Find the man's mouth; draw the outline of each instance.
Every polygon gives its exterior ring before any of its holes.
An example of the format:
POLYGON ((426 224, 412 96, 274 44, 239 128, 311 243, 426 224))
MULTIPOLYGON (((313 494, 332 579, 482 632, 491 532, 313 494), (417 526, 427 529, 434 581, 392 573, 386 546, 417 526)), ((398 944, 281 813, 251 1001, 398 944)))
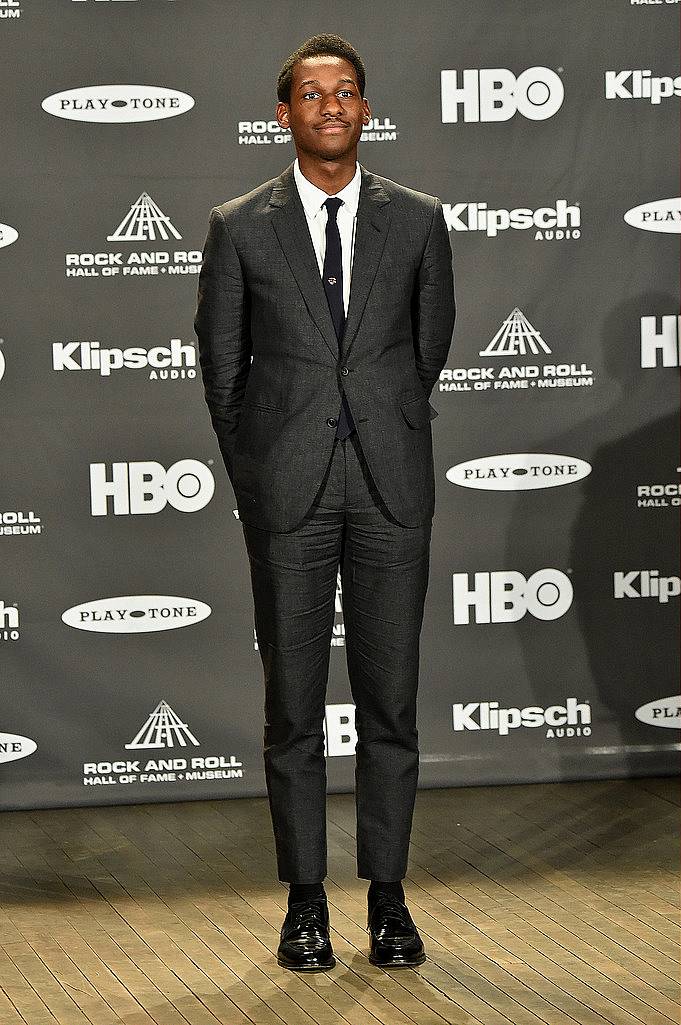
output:
POLYGON ((326 132, 333 134, 346 130, 348 126, 347 124, 338 122, 330 122, 322 125, 317 128, 317 131, 326 132))

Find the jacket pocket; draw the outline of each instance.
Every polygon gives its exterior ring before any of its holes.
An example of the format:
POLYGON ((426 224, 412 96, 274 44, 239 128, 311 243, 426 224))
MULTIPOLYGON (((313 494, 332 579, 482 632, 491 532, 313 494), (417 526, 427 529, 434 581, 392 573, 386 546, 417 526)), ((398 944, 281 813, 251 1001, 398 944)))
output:
POLYGON ((429 424, 430 420, 439 414, 430 404, 424 395, 400 403, 400 407, 403 415, 409 426, 416 429, 425 427, 429 424))

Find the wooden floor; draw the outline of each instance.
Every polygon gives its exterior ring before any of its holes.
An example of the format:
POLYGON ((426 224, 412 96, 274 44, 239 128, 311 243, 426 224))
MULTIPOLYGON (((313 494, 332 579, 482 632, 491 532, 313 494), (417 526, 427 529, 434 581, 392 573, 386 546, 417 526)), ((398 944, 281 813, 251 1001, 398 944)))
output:
POLYGON ((328 798, 330 874, 326 882, 338 965, 332 972, 301 976, 277 967, 275 955, 287 891, 276 879, 268 806, 262 799, 1 813, 0 821, 0 1025, 106 1025, 123 1022, 127 1025, 282 1025, 440 1025, 444 1022, 477 1025, 667 1025, 679 1022, 679 788, 675 779, 646 780, 420 791, 417 802, 406 894, 430 959, 419 969, 385 972, 368 964, 364 882, 355 877, 353 795, 328 798))

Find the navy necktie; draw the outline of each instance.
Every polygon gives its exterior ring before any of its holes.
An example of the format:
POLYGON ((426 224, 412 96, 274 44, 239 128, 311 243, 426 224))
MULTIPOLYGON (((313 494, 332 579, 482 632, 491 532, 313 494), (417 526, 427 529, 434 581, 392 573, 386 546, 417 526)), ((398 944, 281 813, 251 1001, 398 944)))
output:
MULTIPOLYGON (((345 324, 345 315, 343 293, 342 249, 340 234, 337 223, 337 213, 342 201, 336 197, 329 197, 324 204, 327 208, 326 245, 322 278, 339 346, 339 355, 345 324)), ((345 394, 343 392, 336 434, 339 439, 347 438, 355 427, 345 394)))

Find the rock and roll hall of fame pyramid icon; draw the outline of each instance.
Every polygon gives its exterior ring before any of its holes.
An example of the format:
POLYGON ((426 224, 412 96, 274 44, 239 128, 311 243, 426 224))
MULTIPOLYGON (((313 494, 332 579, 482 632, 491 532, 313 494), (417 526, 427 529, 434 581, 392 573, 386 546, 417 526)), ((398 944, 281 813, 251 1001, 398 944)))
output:
POLYGON ((199 742, 194 736, 186 724, 182 722, 165 700, 161 700, 132 741, 125 745, 125 749, 138 749, 161 748, 178 746, 185 747, 190 743, 195 746, 199 746, 199 742))
POLYGON ((510 356, 525 355, 529 352, 536 355, 540 352, 551 353, 550 349, 541 336, 540 332, 533 327, 519 308, 515 307, 511 312, 486 348, 479 353, 480 356, 510 356))
POLYGON ((171 236, 178 240, 182 238, 169 219, 147 193, 143 192, 131 208, 112 235, 107 236, 107 241, 141 242, 148 241, 154 241, 158 239, 168 240, 171 236))

